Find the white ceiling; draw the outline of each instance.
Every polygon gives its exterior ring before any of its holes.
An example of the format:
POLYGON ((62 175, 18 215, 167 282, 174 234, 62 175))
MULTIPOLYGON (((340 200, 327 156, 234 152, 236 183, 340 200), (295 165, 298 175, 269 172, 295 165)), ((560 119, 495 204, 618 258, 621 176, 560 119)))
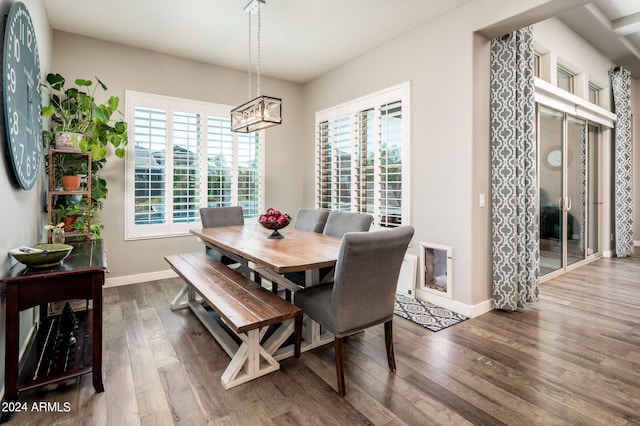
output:
MULTIPOLYGON (((296 82, 303 83, 410 30, 464 3, 469 0, 268 0, 261 10, 261 74, 296 82)), ((243 9, 250 0, 43 0, 52 28, 60 30, 237 69, 248 70, 249 16, 243 9)), ((254 14, 252 18, 255 35, 257 18, 254 14)), ((254 39, 253 48, 255 66, 256 44, 254 39)))
POLYGON ((630 71, 635 78, 640 78, 640 0, 599 0, 590 4, 559 16, 560 19, 583 38, 602 52, 617 65, 622 66, 630 71))
MULTIPOLYGON (((304 83, 353 58, 363 54, 388 40, 395 38, 471 0, 268 0, 261 13, 261 74, 295 82, 304 83)), ((52 28, 60 30, 246 71, 248 64, 248 15, 243 9, 249 0, 108 0, 43 0, 52 28)), ((587 40, 604 52, 615 63, 631 70, 636 77, 640 77, 640 0, 601 0, 563 15, 561 19, 587 40)), ((256 43, 254 39, 253 51, 256 55, 256 43)), ((256 18, 254 14, 254 35, 256 18)))

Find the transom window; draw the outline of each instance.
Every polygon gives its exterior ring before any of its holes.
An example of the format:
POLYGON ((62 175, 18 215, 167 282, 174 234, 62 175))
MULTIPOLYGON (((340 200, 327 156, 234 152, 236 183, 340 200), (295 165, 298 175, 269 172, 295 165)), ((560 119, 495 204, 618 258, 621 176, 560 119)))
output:
POLYGON ((316 113, 316 207, 324 209, 368 213, 374 215, 374 227, 394 227, 409 223, 409 160, 409 82, 316 113))
POLYGON ((206 207, 242 206, 246 218, 258 217, 263 205, 263 132, 245 133, 231 133, 230 128, 230 111, 232 106, 179 99, 136 92, 127 92, 127 120, 130 124, 129 151, 127 155, 126 212, 127 223, 125 238, 130 239, 183 235, 200 222, 199 208, 206 207))
POLYGON ((570 93, 574 93, 574 76, 571 72, 564 68, 558 66, 557 71, 557 86, 562 89, 570 93))
POLYGON ((588 90, 589 96, 589 102, 590 102, 596 105, 599 105, 600 97, 600 88, 594 84, 590 83, 589 86, 589 92, 588 90))

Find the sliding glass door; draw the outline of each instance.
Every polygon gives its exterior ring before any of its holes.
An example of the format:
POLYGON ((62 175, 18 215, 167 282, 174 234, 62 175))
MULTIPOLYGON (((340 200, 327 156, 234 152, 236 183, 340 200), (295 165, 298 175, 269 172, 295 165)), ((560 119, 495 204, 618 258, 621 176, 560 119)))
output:
POLYGON ((539 183, 540 221, 540 271, 542 275, 565 271, 570 266, 579 263, 598 252, 599 200, 598 148, 599 128, 578 117, 540 105, 538 111, 538 139, 540 158, 538 171, 539 183))

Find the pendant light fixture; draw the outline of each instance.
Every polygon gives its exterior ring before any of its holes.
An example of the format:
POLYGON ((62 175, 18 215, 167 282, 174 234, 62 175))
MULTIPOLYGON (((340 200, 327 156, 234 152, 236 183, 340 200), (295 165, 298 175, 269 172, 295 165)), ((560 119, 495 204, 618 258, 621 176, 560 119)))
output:
POLYGON ((256 69, 257 97, 235 108, 231 112, 231 131, 236 132, 247 133, 267 128, 282 123, 281 111, 282 107, 282 100, 279 98, 261 95, 260 75, 260 57, 261 29, 260 10, 267 0, 252 0, 245 6, 244 11, 248 13, 249 19, 249 55, 248 78, 248 97, 252 99, 252 67, 251 34, 252 30, 251 15, 257 15, 257 54, 256 69))

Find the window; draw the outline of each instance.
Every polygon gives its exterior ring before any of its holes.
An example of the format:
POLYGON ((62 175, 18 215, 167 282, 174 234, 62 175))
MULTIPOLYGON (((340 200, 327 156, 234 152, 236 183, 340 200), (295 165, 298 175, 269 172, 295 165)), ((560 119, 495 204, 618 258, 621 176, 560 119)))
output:
POLYGON ((325 209, 368 213, 374 215, 374 227, 394 227, 409 223, 408 179, 409 173, 409 82, 316 113, 316 160, 316 207, 325 209))
POLYGON ((574 76, 571 72, 561 67, 557 67, 557 86, 562 89, 570 93, 574 93, 574 76))
POLYGON ((161 237, 186 234, 200 223, 199 211, 200 207, 219 207, 237 205, 243 206, 245 218, 257 217, 262 209, 263 133, 258 132, 243 134, 230 132, 230 106, 153 95, 136 92, 127 92, 127 120, 130 124, 129 149, 127 156, 126 203, 126 239, 161 237))
POLYGON ((595 104, 595 105, 599 105, 599 100, 600 88, 597 86, 593 84, 589 84, 589 89, 588 94, 589 98, 589 102, 595 104))

